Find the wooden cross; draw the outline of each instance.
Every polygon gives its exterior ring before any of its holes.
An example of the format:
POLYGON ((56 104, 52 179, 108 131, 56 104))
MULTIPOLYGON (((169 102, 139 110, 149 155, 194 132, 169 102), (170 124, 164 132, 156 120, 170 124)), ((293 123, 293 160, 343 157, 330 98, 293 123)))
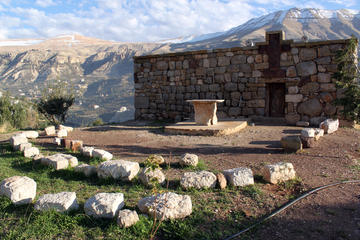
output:
POLYGON ((281 69, 280 66, 280 56, 282 52, 290 51, 291 48, 290 45, 292 41, 286 41, 283 39, 283 35, 284 37, 283 31, 273 31, 271 32, 267 32, 266 35, 266 42, 264 43, 258 43, 259 49, 259 53, 268 55, 269 63, 269 69, 264 70, 263 74, 265 78, 284 78, 286 75, 286 71, 281 69))

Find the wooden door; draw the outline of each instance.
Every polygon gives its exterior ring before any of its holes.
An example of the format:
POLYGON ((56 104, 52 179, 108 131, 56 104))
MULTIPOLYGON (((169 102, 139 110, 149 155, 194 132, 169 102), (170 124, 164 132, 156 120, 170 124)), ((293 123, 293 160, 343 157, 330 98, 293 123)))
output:
POLYGON ((274 117, 284 117, 285 113, 285 84, 283 83, 269 83, 267 87, 267 116, 274 117))

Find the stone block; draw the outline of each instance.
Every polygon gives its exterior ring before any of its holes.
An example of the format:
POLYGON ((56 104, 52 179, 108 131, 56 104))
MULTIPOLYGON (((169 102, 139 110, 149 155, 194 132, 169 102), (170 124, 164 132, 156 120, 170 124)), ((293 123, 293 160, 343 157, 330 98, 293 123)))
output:
POLYGON ((3 180, 0 184, 0 195, 2 195, 8 197, 14 205, 19 205, 28 204, 32 202, 36 195, 36 189, 37 185, 35 181, 32 179, 28 177, 24 176, 12 176, 14 177, 7 178, 3 180))
POLYGON ((323 83, 327 83, 331 82, 331 74, 325 73, 319 73, 318 76, 318 82, 323 83))
POLYGON ((303 146, 302 147, 302 142, 299 136, 285 136, 281 138, 281 144, 285 152, 297 152, 302 150, 303 146))
POLYGON ((323 92, 336 92, 337 88, 336 90, 336 87, 334 83, 323 83, 321 84, 320 85, 320 91, 323 92))
POLYGON ((297 109, 298 113, 303 114, 305 114, 311 117, 319 116, 322 113, 323 109, 322 105, 318 99, 317 98, 313 98, 299 104, 297 109))
POLYGON ((125 204, 124 201, 124 197, 123 193, 98 193, 92 197, 87 200, 84 205, 84 208, 86 215, 91 216, 95 218, 114 218, 125 204))
POLYGON ((306 61, 315 59, 317 56, 316 49, 312 48, 301 48, 299 54, 299 56, 302 61, 306 61))
POLYGON ((64 129, 59 130, 57 132, 57 136, 58 138, 62 138, 67 137, 67 133, 69 133, 64 129))
POLYGON ((45 165, 51 166, 52 167, 56 169, 54 170, 66 169, 68 166, 75 167, 78 165, 78 159, 75 157, 71 155, 67 154, 57 154, 42 158, 41 163, 45 165))
POLYGON ((254 184, 254 180, 252 171, 248 168, 240 167, 242 168, 237 168, 225 170, 223 172, 229 184, 235 186, 243 186, 250 185, 254 184))
POLYGON ((315 82, 311 82, 309 83, 308 83, 301 87, 300 92, 301 93, 305 95, 310 95, 319 91, 320 87, 319 83, 315 82))
POLYGON ((185 189, 193 188, 197 189, 210 188, 215 188, 216 184, 217 178, 212 172, 206 171, 202 171, 198 172, 185 172, 181 178, 180 182, 180 186, 185 189))
POLYGON ((61 193, 51 194, 46 194, 40 197, 36 202, 34 207, 36 210, 43 211, 54 210, 58 212, 64 212, 78 209, 80 207, 79 206, 76 199, 76 193, 74 192, 59 192, 61 193))
POLYGON ((23 152, 24 157, 30 158, 36 156, 40 154, 40 152, 38 148, 34 147, 26 147, 23 152))
POLYGON ((267 165, 262 168, 261 172, 264 179, 265 180, 270 183, 275 184, 293 179, 296 177, 296 173, 292 164, 290 163, 279 162, 279 163, 267 165))
POLYGON ((66 130, 68 133, 73 131, 73 127, 63 125, 59 125, 59 130, 66 130))
POLYGON ((227 185, 227 181, 225 175, 223 173, 219 173, 216 175, 217 179, 218 185, 220 188, 221 189, 225 189, 227 185))
POLYGON ((144 198, 140 200, 137 205, 141 212, 145 213, 159 220, 178 219, 184 218, 192 213, 192 204, 190 196, 186 195, 182 195, 171 192, 164 193, 144 198))
POLYGON ((329 134, 333 133, 338 130, 339 124, 339 119, 334 119, 336 120, 330 119, 326 119, 326 120, 320 123, 320 128, 323 129, 325 134, 329 134))
POLYGON ((285 97, 285 102, 289 102, 296 103, 301 102, 303 99, 303 95, 301 94, 286 94, 285 97))
POLYGON ((136 211, 134 211, 127 209, 123 209, 125 210, 120 210, 118 214, 117 220, 117 224, 122 228, 126 228, 131 226, 135 224, 139 221, 139 219, 138 215, 136 211))
POLYGON ((10 145, 14 148, 12 149, 19 150, 20 148, 20 144, 27 143, 28 143, 28 140, 24 134, 17 134, 13 136, 11 136, 9 142, 10 140, 10 145))
POLYGON ((56 131, 55 126, 49 126, 45 128, 45 132, 46 136, 49 136, 57 134, 56 133, 56 131))
POLYGON ((36 131, 24 131, 23 134, 25 134, 26 138, 31 139, 35 139, 39 137, 39 133, 36 131))
POLYGON ((311 128, 305 128, 301 130, 301 137, 310 138, 314 138, 315 136, 315 129, 311 128))
POLYGON ((93 157, 97 157, 101 159, 107 160, 107 161, 112 159, 113 157, 114 156, 110 153, 104 150, 100 149, 93 149, 92 154, 93 157))
POLYGON ((97 173, 97 168, 94 166, 86 164, 83 164, 76 166, 74 169, 75 172, 79 172, 83 173, 86 177, 91 177, 89 176, 96 175, 97 173))
POLYGON ((304 77, 312 75, 317 73, 317 68, 315 62, 311 61, 307 62, 303 62, 299 63, 296 65, 297 73, 302 77, 304 77))
POLYGON ((140 180, 144 185, 152 187, 158 184, 162 185, 165 184, 165 176, 163 172, 162 172, 160 168, 152 169, 150 167, 146 167, 142 169, 142 170, 139 174, 139 178, 140 180))
POLYGON ((245 55, 236 55, 232 57, 231 60, 231 64, 241 64, 246 63, 246 60, 247 56, 245 55))
POLYGON ((18 146, 19 150, 18 148, 19 151, 24 152, 25 148, 31 148, 32 146, 32 144, 30 143, 22 143, 18 146))
POLYGON ((81 154, 88 157, 92 157, 92 153, 94 149, 94 147, 90 147, 87 146, 83 147, 80 149, 81 154))
POLYGON ((180 159, 179 164, 182 166, 197 166, 198 162, 198 156, 194 154, 186 153, 182 155, 180 159))
POLYGON ((107 161, 103 162, 99 165, 97 169, 97 173, 99 178, 109 178, 120 179, 126 181, 131 181, 138 173, 140 169, 140 167, 138 163, 137 162, 133 162, 121 160, 114 160, 110 161, 107 161))

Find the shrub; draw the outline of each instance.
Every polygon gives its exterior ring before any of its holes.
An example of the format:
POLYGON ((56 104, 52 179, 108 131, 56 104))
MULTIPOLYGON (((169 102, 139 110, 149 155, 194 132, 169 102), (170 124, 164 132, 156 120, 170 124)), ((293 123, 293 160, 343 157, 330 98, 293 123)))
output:
POLYGON ((357 63, 357 52, 358 40, 354 37, 352 37, 349 42, 348 46, 343 50, 338 52, 336 59, 338 66, 337 72, 334 75, 337 81, 336 84, 337 89, 341 91, 343 95, 339 97, 335 100, 335 104, 342 107, 341 113, 345 119, 354 120, 360 123, 360 77, 358 68, 357 63))
POLYGON ((75 96, 66 82, 59 81, 54 84, 50 84, 43 89, 43 95, 37 103, 37 110, 41 113, 47 118, 49 122, 55 125, 58 125, 65 122, 69 108, 72 106, 75 100, 75 96))
POLYGON ((3 131, 7 131, 12 128, 17 129, 28 127, 29 122, 28 119, 28 115, 30 115, 33 110, 31 104, 23 100, 16 99, 11 97, 9 93, 5 93, 0 99, 0 124, 3 131))

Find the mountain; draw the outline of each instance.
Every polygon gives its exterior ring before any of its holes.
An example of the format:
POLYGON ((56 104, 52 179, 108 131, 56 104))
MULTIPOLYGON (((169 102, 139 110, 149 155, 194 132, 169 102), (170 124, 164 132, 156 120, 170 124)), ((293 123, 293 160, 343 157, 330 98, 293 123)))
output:
POLYGON ((69 122, 78 125, 86 125, 100 117, 105 121, 121 121, 133 118, 133 74, 132 56, 141 55, 183 51, 241 46, 245 45, 247 40, 258 41, 264 41, 265 32, 272 30, 283 30, 287 39, 293 39, 300 42, 304 35, 311 41, 350 38, 352 34, 360 39, 360 11, 305 9, 294 8, 286 11, 277 11, 251 20, 227 31, 200 35, 189 36, 152 43, 135 43, 115 42, 85 37, 78 35, 63 35, 49 39, 24 39, 0 41, 0 90, 9 91, 19 96, 24 96, 37 99, 41 94, 41 89, 48 83, 52 81, 68 81, 78 96, 76 103, 70 113, 69 122))
POLYGON ((207 38, 203 40, 195 42, 185 42, 171 45, 170 51, 179 51, 205 49, 234 47, 246 45, 246 41, 250 39, 254 42, 264 41, 265 32, 275 30, 283 30, 287 39, 292 39, 300 41, 304 35, 310 40, 329 40, 349 38, 353 35, 360 38, 360 11, 348 10, 344 9, 338 10, 324 10, 308 8, 305 9, 293 8, 285 11, 278 11, 256 18, 251 19, 245 23, 229 30, 218 34, 214 37, 207 38))

